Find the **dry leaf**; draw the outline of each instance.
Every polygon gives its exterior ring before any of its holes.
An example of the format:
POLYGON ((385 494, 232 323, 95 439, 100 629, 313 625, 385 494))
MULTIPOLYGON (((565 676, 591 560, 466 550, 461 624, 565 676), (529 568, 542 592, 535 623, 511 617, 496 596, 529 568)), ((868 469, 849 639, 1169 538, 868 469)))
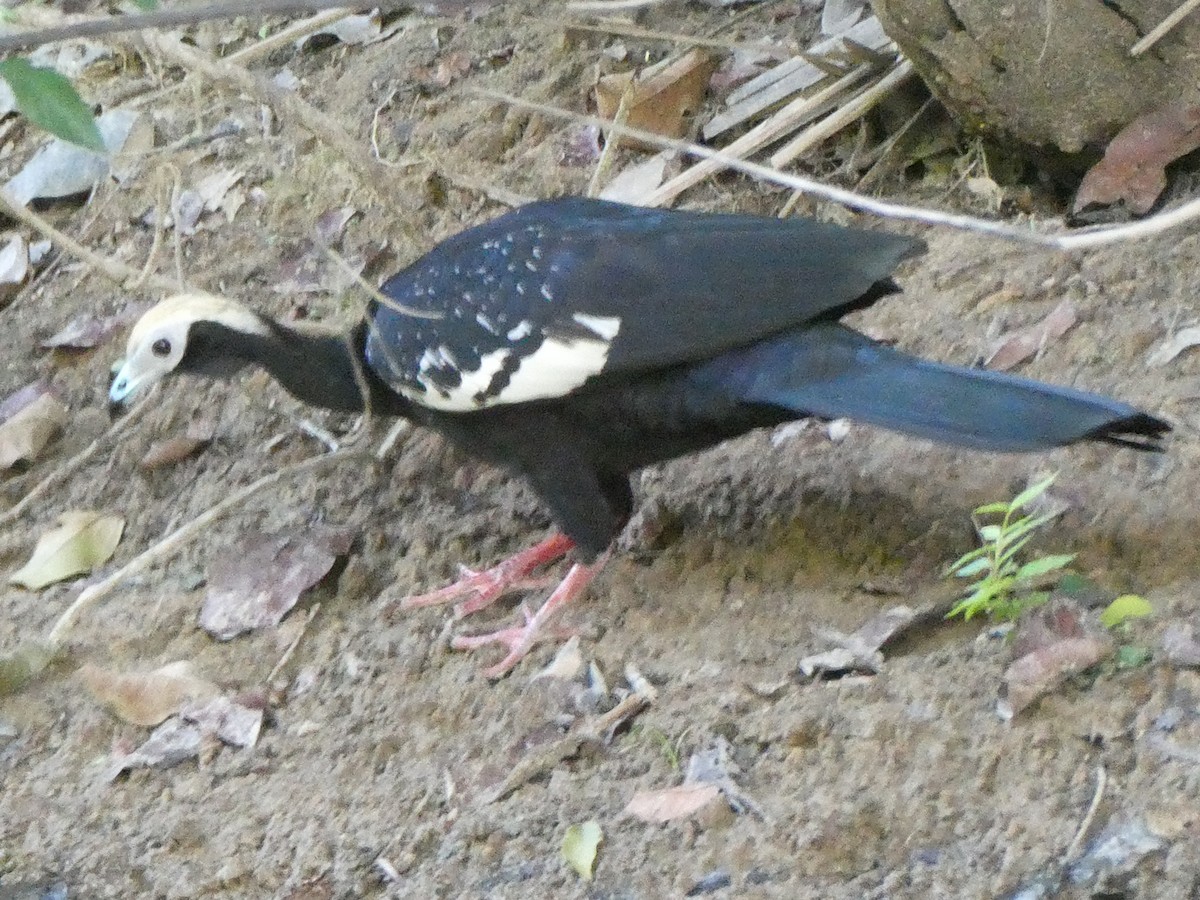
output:
POLYGON ((1200 344, 1200 326, 1193 326, 1181 330, 1157 348, 1147 357, 1146 364, 1148 368, 1159 367, 1169 363, 1185 350, 1200 344))
POLYGON ((103 780, 110 783, 127 770, 144 767, 169 768, 194 757, 198 756, 205 742, 205 736, 200 727, 174 717, 160 725, 143 744, 131 753, 118 756, 106 772, 103 780))
POLYGON ((216 685, 193 674, 191 664, 185 661, 177 661, 145 673, 121 673, 86 664, 78 672, 85 686, 95 699, 107 706, 120 718, 135 725, 155 726, 177 712, 185 701, 215 696, 219 693, 216 685))
POLYGON ((49 383, 43 379, 38 379, 26 385, 9 395, 0 402, 0 424, 4 423, 41 396, 49 391, 49 383))
POLYGON ((59 525, 39 538, 30 560, 9 578, 10 583, 18 584, 32 590, 38 590, 50 584, 88 572, 109 560, 119 542, 125 522, 121 517, 89 511, 68 511, 59 516, 59 525))
POLYGON ((639 791, 629 802, 622 813, 651 824, 660 824, 692 817, 714 803, 724 803, 720 788, 715 784, 695 783, 659 790, 639 791))
POLYGON ((1105 206, 1121 202, 1134 214, 1143 215, 1150 211, 1166 186, 1165 166, 1200 147, 1200 106, 1184 106, 1174 105, 1149 112, 1129 123, 1110 143, 1103 158, 1090 169, 1082 180, 1073 205, 1075 214, 1090 206, 1105 206))
POLYGON ((301 531, 249 535, 242 546, 224 554, 210 567, 207 590, 199 621, 204 629, 220 640, 227 640, 247 631, 277 625, 294 606, 303 592, 317 583, 328 573, 337 559, 349 551, 353 536, 349 530, 328 528, 308 528, 301 531))
POLYGON ((1086 635, 1064 639, 1041 647, 1016 659, 1005 671, 1002 697, 996 707, 1001 718, 1008 720, 1070 676, 1082 671, 1112 655, 1115 645, 1107 635, 1086 635))
POLYGON ((662 184, 668 162, 674 157, 674 151, 664 151, 641 161, 632 164, 617 174, 599 194, 600 199, 636 205, 662 184))
MULTIPOLYGON (((705 50, 693 49, 679 59, 647 69, 638 76, 628 72, 603 76, 596 82, 595 91, 599 115, 607 119, 614 118, 627 91, 632 87, 630 97, 626 102, 629 126, 654 132, 669 137, 681 137, 686 133, 687 119, 701 107, 709 82, 717 63, 715 55, 705 50)), ((624 137, 622 143, 645 149, 658 149, 624 137)))
POLYGON ((598 848, 604 835, 598 821, 592 820, 581 824, 571 826, 567 829, 561 848, 562 857, 583 880, 588 881, 592 879, 593 870, 598 848))
POLYGON ((1077 323, 1077 314, 1074 306, 1069 300, 1064 300, 1042 320, 1034 325, 999 338, 984 365, 999 372, 1009 370, 1041 350, 1051 342, 1061 337, 1077 323))
POLYGON ((5 190, 19 205, 27 205, 32 199, 50 199, 73 196, 90 190, 110 172, 110 157, 122 148, 139 114, 134 110, 114 109, 99 116, 96 122, 110 155, 93 152, 56 138, 45 144, 5 186, 5 190))
POLYGON ((877 672, 882 668, 883 658, 880 649, 909 626, 916 617, 916 612, 908 606, 899 605, 888 609, 869 619, 851 634, 846 634, 830 629, 819 630, 818 636, 835 645, 834 649, 805 657, 799 662, 799 669, 806 678, 817 674, 843 674, 851 672, 877 672))
POLYGON ((137 464, 142 470, 149 471, 177 464, 194 456, 210 444, 211 439, 186 435, 182 435, 155 442, 137 464))
POLYGON ((50 393, 42 393, 0 425, 0 471, 10 468, 18 462, 31 462, 38 458, 45 446, 62 431, 68 419, 68 409, 50 393))
POLYGON ((577 677, 583 669, 584 663, 583 657, 579 647, 579 635, 574 635, 565 643, 559 649, 551 663, 531 677, 533 681, 549 678, 565 680, 571 680, 577 677))
POLYGON ((181 718, 198 726, 204 734, 214 736, 226 744, 243 748, 254 747, 260 734, 265 712, 265 704, 259 703, 251 704, 223 696, 216 696, 206 700, 193 702, 180 709, 181 718))
POLYGON ((149 308, 150 304, 144 303, 131 303, 115 315, 99 317, 85 314, 74 318, 57 333, 39 343, 40 349, 58 349, 85 350, 95 348, 121 329, 137 320, 149 308))

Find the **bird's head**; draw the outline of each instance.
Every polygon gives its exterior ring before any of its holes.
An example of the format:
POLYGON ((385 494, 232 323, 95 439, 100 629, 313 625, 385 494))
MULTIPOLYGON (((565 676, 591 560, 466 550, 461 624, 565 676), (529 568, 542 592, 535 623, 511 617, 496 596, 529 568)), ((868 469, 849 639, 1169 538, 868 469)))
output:
POLYGON ((239 362, 234 351, 235 340, 221 340, 221 334, 231 339, 244 335, 269 336, 270 328, 263 318, 236 302, 204 293, 187 293, 165 299, 150 309, 135 323, 129 336, 125 358, 110 387, 109 405, 118 410, 136 394, 173 372, 187 371, 205 374, 220 374, 223 368, 236 368, 239 362))

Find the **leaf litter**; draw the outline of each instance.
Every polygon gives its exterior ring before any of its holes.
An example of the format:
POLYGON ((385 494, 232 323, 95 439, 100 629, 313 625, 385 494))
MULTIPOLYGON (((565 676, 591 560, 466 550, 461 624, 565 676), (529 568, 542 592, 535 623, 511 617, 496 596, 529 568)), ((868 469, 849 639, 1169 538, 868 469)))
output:
POLYGON ((661 824, 719 813, 722 807, 730 808, 737 814, 751 813, 760 818, 766 818, 763 808, 736 785, 735 776, 741 772, 732 758, 728 741, 722 737, 717 737, 710 746, 693 754, 689 759, 683 783, 670 788, 639 791, 630 800, 624 809, 623 814, 649 824, 661 824))
POLYGON ((13 395, 4 402, 7 407, 19 407, 0 423, 0 471, 9 469, 20 463, 30 463, 39 459, 47 445, 63 431, 69 418, 69 412, 66 406, 50 393, 43 382, 35 382, 13 395))
POLYGON ((317 584, 350 549, 355 533, 347 528, 321 526, 267 533, 253 532, 243 537, 241 546, 234 552, 223 554, 209 567, 208 586, 199 619, 201 627, 220 640, 228 640, 244 632, 276 626, 296 604, 303 592, 317 584))
POLYGON ((1029 611, 1018 621, 1012 645, 1012 661, 1005 670, 1003 685, 996 709, 998 716, 1007 721, 1070 677, 1111 657, 1116 650, 1116 644, 1110 635, 1088 619, 1086 611, 1074 600, 1059 599, 1029 611))
POLYGON ((920 617, 916 611, 904 604, 890 608, 869 619, 849 635, 832 629, 817 629, 817 636, 834 645, 832 649, 803 657, 798 666, 800 672, 806 679, 819 675, 842 675, 852 673, 878 673, 885 662, 880 649, 907 628, 920 617))
POLYGON ((124 529, 124 518, 91 511, 75 510, 61 513, 57 527, 43 534, 38 540, 30 558, 23 567, 9 577, 9 581, 32 590, 38 590, 50 584, 90 572, 108 561, 117 547, 124 529))
POLYGON ((1078 323, 1077 308, 1068 300, 1064 300, 1039 322, 1029 327, 1012 332, 997 339, 985 360, 985 367, 1000 371, 1008 371, 1036 354, 1040 354, 1050 343, 1059 339, 1078 323))
POLYGON ((186 701, 212 698, 219 693, 217 685, 196 675, 190 662, 176 661, 147 672, 123 673, 89 664, 82 666, 78 674, 89 693, 122 720, 139 726, 155 726, 176 713, 186 701))

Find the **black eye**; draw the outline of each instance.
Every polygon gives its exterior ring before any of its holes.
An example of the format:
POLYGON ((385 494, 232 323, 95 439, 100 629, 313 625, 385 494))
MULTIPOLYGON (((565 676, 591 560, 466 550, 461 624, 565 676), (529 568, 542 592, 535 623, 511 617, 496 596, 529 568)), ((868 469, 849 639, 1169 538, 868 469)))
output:
POLYGON ((166 338, 161 338, 152 343, 151 350, 154 355, 160 357, 166 357, 170 355, 171 351, 171 344, 166 338))

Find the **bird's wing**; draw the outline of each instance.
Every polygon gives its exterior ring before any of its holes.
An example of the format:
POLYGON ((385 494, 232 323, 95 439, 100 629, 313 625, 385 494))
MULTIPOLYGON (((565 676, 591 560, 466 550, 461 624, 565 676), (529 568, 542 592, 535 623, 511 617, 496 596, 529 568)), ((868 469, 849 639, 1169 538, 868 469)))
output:
POLYGON ((499 404, 563 397, 596 376, 637 373, 707 358, 788 328, 853 307, 904 258, 922 248, 916 239, 801 220, 657 210, 576 198, 534 203, 449 239, 383 285, 382 291, 398 305, 374 307, 366 350, 369 364, 390 386, 418 404, 446 411, 467 412, 499 404))

